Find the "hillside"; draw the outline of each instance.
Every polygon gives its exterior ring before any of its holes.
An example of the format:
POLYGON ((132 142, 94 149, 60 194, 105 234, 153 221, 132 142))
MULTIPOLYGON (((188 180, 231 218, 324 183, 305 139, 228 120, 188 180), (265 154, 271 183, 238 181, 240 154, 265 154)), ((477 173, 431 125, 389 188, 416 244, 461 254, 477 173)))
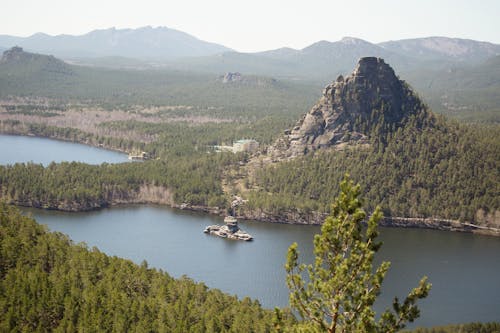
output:
MULTIPOLYGON (((146 93, 151 100, 151 91, 155 91, 153 99, 163 94, 157 89, 164 84, 158 77, 172 76, 181 79, 183 75, 193 77, 217 77, 229 72, 237 72, 252 76, 260 76, 318 87, 323 86, 339 75, 346 75, 353 68, 360 57, 374 56, 386 59, 405 80, 422 94, 422 98, 435 112, 466 121, 499 122, 498 98, 500 90, 497 83, 500 64, 491 60, 500 54, 500 45, 456 38, 434 37, 385 42, 377 44, 351 37, 347 37, 335 42, 319 41, 299 50, 286 48, 254 53, 239 53, 228 49, 213 53, 203 54, 192 52, 190 56, 185 55, 173 58, 166 57, 155 59, 139 54, 133 55, 119 49, 119 41, 132 45, 136 38, 143 44, 134 51, 162 55, 157 47, 176 46, 180 39, 166 43, 161 38, 170 38, 171 32, 168 28, 145 28, 133 30, 103 30, 90 33, 95 39, 89 37, 88 42, 110 43, 117 48, 112 50, 104 46, 87 46, 84 36, 66 36, 80 50, 70 57, 65 57, 69 63, 92 67, 89 71, 79 67, 80 79, 67 82, 58 78, 44 77, 42 81, 50 83, 48 87, 41 85, 28 93, 56 96, 79 90, 79 95, 95 99, 98 93, 108 100, 110 95, 133 100, 122 95, 133 95, 134 92, 120 93, 128 88, 117 77, 133 82, 130 71, 135 71, 139 79, 133 90, 138 91, 139 99, 146 93), (87 52, 95 49, 102 53, 89 56, 87 52), (95 82, 106 84, 104 89, 99 83, 96 87, 95 82), (132 42, 126 39, 134 35, 132 42), (53 89, 47 90, 54 81, 53 89), (107 73, 105 68, 114 70, 107 73), (155 71, 161 72, 157 77, 155 71)), ((7 91, 12 95, 23 92, 41 80, 14 83, 14 89, 4 86, 0 86, 2 92, 7 91)), ((50 40, 40 35, 40 47, 50 40)), ((58 55, 57 49, 49 49, 46 53, 58 55)), ((167 103, 164 93, 157 103, 167 103)), ((314 90, 309 90, 309 96, 314 96, 314 90)), ((189 95, 188 102, 197 95, 189 95)), ((205 87, 198 92, 207 91, 205 87)), ((0 70, 0 85, 2 77, 0 70)))
POLYGON ((454 228, 448 220, 470 222, 481 227, 500 228, 500 133, 497 126, 474 126, 459 124, 433 114, 419 99, 409 86, 397 78, 393 71, 382 59, 365 58, 360 61, 352 74, 327 86, 317 104, 267 150, 267 154, 256 158, 249 163, 248 169, 252 180, 247 184, 250 189, 242 194, 250 200, 240 214, 272 221, 300 221, 304 223, 318 223, 323 212, 329 212, 329 199, 333 196, 344 173, 348 172, 355 180, 363 183, 368 206, 374 210, 373 203, 380 203, 387 217, 415 218, 406 220, 387 220, 388 224, 454 228), (268 164, 265 168, 256 167, 268 164))
POLYGON ((21 47, 14 47, 5 51, 0 59, 0 67, 2 70, 2 74, 12 77, 19 77, 28 76, 50 72, 64 76, 73 74, 71 67, 62 61, 52 56, 50 56, 25 52, 21 47))
POLYGON ((268 77, 243 74, 245 85, 238 84, 232 85, 225 84, 218 78, 226 73, 208 74, 174 70, 145 70, 97 68, 70 65, 54 57, 27 52, 20 48, 14 48, 5 52, 0 62, 0 99, 11 96, 45 98, 56 100, 60 103, 89 103, 111 109, 128 109, 138 106, 146 107, 155 106, 185 106, 192 111, 176 116, 188 116, 192 113, 218 118, 236 118, 241 117, 254 120, 257 115, 266 116, 275 111, 286 115, 292 108, 295 115, 302 111, 315 96, 316 84, 278 80, 268 77))
MULTIPOLYGON (((128 260, 107 256, 95 248, 89 249, 83 244, 75 244, 61 233, 49 233, 45 227, 22 215, 15 209, 0 203, 0 290, 0 331, 5 332, 10 331, 43 332, 110 331, 137 332, 269 332, 273 329, 273 312, 262 308, 258 302, 247 298, 241 300, 215 289, 208 289, 203 283, 196 283, 188 278, 174 279, 164 272, 149 268, 145 261, 140 266, 128 260)), ((286 314, 283 319, 287 325, 293 322, 290 314, 286 314)))
POLYGON ((500 54, 500 45, 469 40, 440 37, 433 37, 410 40, 395 41, 375 44, 359 39, 348 37, 336 42, 321 41, 299 50, 288 48, 284 48, 256 53, 247 53, 227 52, 220 55, 177 60, 166 64, 167 68, 189 70, 204 72, 240 72, 306 81, 313 81, 324 85, 339 75, 346 75, 361 57, 373 56, 383 58, 390 63, 401 76, 421 93, 424 100, 436 112, 460 119, 472 121, 490 121, 499 122, 498 98, 500 91, 498 85, 500 65, 492 59, 500 54))
POLYGON ((422 95, 433 111, 452 117, 469 121, 500 122, 500 56, 496 56, 474 65, 451 65, 445 69, 437 70, 424 69, 405 73, 405 77, 422 95))
POLYGON ((94 57, 117 56, 152 60, 211 55, 231 50, 224 46, 200 40, 186 33, 165 27, 154 27, 147 26, 136 29, 117 29, 113 28, 100 30, 95 30, 81 36, 67 35, 52 36, 42 33, 38 33, 28 37, 18 37, 6 35, 0 35, 0 45, 4 47, 11 47, 17 45, 33 52, 53 54, 58 57, 69 58, 94 57))
POLYGON ((73 71, 71 75, 48 71, 57 79, 40 84, 35 79, 43 70, 16 78, 1 74, 5 64, 0 64, 0 85, 5 98, 17 87, 26 94, 24 98, 6 101, 0 114, 2 132, 52 137, 124 150, 144 150, 163 161, 144 163, 144 168, 132 166, 100 167, 85 167, 79 164, 55 165, 53 169, 24 165, 1 168, 2 195, 10 202, 24 205, 68 209, 89 209, 127 202, 141 202, 141 185, 162 185, 173 199, 170 204, 188 203, 205 209, 209 206, 225 207, 230 194, 239 192, 250 200, 240 213, 245 217, 264 220, 302 222, 320 222, 343 174, 349 171, 355 180, 364 184, 367 201, 382 203, 385 215, 390 217, 431 218, 471 222, 476 226, 498 228, 500 139, 497 125, 472 126, 459 124, 434 115, 407 84, 383 60, 370 57, 361 60, 352 75, 341 77, 327 86, 317 104, 294 127, 294 123, 312 102, 314 86, 284 80, 234 73, 218 76, 170 71, 119 71, 66 65, 73 71), (255 138, 265 147, 269 145, 268 154, 252 159, 246 168, 239 167, 250 159, 244 155, 227 156, 207 154, 211 146, 230 142, 245 137, 255 138), (77 188, 66 188, 52 176, 56 170, 67 175, 80 174, 77 188), (29 95, 50 96, 67 101, 57 106, 50 100, 30 100, 29 95), (31 174, 37 186, 25 182, 25 174, 31 174), (67 85, 65 89, 54 88, 54 82, 67 85), (186 178, 185 170, 199 176, 186 178), (291 162, 271 163, 294 157, 291 162), (207 173, 207 165, 217 165, 207 173), (249 171, 250 178, 245 178, 244 171, 249 171), (151 176, 142 171, 149 168, 151 176))

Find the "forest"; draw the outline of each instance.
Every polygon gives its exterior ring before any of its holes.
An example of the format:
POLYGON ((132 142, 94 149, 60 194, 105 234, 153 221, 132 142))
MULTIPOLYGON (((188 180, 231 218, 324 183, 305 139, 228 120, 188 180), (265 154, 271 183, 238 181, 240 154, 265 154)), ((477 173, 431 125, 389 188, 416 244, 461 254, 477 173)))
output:
MULTIPOLYGON (((140 266, 128 260, 108 256, 95 248, 89 249, 84 243, 75 244, 61 233, 51 233, 32 219, 24 216, 15 208, 0 203, 0 331, 5 332, 221 332, 271 332, 273 328, 273 312, 262 308, 258 301, 227 295, 216 289, 208 289, 203 283, 196 283, 186 277, 175 279, 160 270, 149 268, 145 261, 140 266)), ((288 325, 293 323, 293 317, 285 311, 282 320, 288 325)))
POLYGON ((141 186, 146 185, 160 187, 173 196, 166 199, 167 203, 172 203, 225 208, 226 204, 226 197, 222 189, 222 172, 225 167, 234 163, 236 156, 229 154, 211 154, 198 159, 180 158, 132 163, 92 165, 74 162, 52 163, 46 167, 32 163, 22 163, 0 167, 0 187, 3 200, 13 204, 50 209, 73 210, 87 210, 106 207, 116 203, 136 203, 141 186))
MULTIPOLYGON (((48 232, 46 227, 39 224, 31 218, 21 214, 17 208, 0 203, 0 331, 5 332, 214 332, 301 332, 310 327, 307 323, 299 324, 288 308, 273 311, 262 308, 258 301, 246 297, 242 299, 228 295, 216 289, 210 289, 201 283, 196 283, 187 277, 174 279, 165 272, 152 268, 144 261, 139 265, 128 260, 106 255, 95 248, 89 248, 83 243, 76 244, 63 234, 56 232, 48 232)), ((427 333, 469 332, 492 333, 500 331, 500 323, 473 323, 433 328, 421 328, 404 332, 427 333)))
POLYGON ((357 181, 362 182, 370 210, 374 209, 376 203, 380 203, 385 216, 434 217, 470 221, 499 228, 488 216, 494 215, 500 206, 500 167, 500 133, 497 126, 475 125, 466 125, 423 111, 396 130, 382 130, 377 125, 372 129, 370 146, 363 148, 353 147, 342 150, 318 151, 289 162, 283 162, 262 168, 255 172, 254 181, 250 185, 248 210, 260 209, 271 214, 292 210, 303 212, 319 211, 329 212, 329 199, 336 193, 342 175, 347 172, 357 181))
MULTIPOLYGON (((277 78, 244 74, 241 81, 223 82, 223 73, 211 74, 172 69, 122 70, 69 65, 51 56, 40 55, 27 62, 0 64, 0 132, 60 139, 128 152, 146 151, 152 159, 138 163, 90 165, 74 162, 52 163, 46 166, 34 163, 0 165, 0 331, 23 332, 80 332, 95 331, 118 332, 281 332, 306 330, 307 326, 299 326, 292 310, 284 309, 274 312, 261 306, 258 301, 228 295, 185 277, 174 279, 163 271, 105 254, 84 244, 76 244, 63 234, 51 232, 8 204, 73 211, 92 210, 119 204, 150 202, 212 210, 220 214, 229 208, 231 196, 236 193, 249 201, 237 211, 240 216, 272 215, 282 217, 290 212, 303 216, 332 213, 331 199, 337 194, 343 175, 349 173, 355 182, 360 182, 369 214, 379 205, 384 215, 390 217, 432 217, 470 222, 479 226, 500 228, 500 134, 498 122, 498 57, 472 67, 433 69, 406 73, 410 82, 415 82, 436 111, 468 122, 459 122, 435 115, 426 108, 399 127, 386 128, 383 121, 364 126, 369 138, 369 145, 317 151, 291 161, 269 164, 255 163, 285 130, 290 128, 317 100, 324 82, 284 76, 277 78), (213 146, 231 143, 242 138, 255 138, 263 148, 256 156, 215 152, 213 146)), ((471 323, 406 331, 419 333, 476 332, 500 332, 500 323, 471 323)), ((295 295, 311 296, 299 289, 295 295)), ((372 250, 380 245, 370 243, 367 248, 372 250)), ((346 285, 353 289, 352 281, 347 280, 346 285)), ((381 278, 374 277, 375 288, 381 278)))
MULTIPOLYGON (((67 128, 18 120, 5 120, 0 123, 3 132, 56 138, 130 152, 145 151, 156 160, 138 164, 88 166, 77 163, 67 163, 45 167, 29 164, 0 167, 0 193, 5 200, 15 204, 58 209, 91 209, 108 206, 120 202, 134 202, 141 185, 161 186, 172 193, 171 205, 186 204, 200 206, 226 208, 231 194, 239 194, 250 201, 238 211, 243 216, 255 216, 261 213, 279 217, 291 211, 306 216, 316 212, 323 214, 329 212, 329 201, 337 189, 340 179, 348 171, 356 181, 362 181, 368 202, 381 204, 385 216, 452 219, 497 228, 499 222, 495 215, 500 206, 500 166, 500 138, 497 124, 465 124, 435 115, 430 111, 423 111, 398 128, 386 128, 383 123, 366 125, 371 142, 368 147, 314 152, 296 160, 275 165, 247 164, 252 158, 244 153, 236 155, 215 153, 211 147, 247 137, 256 138, 264 148, 274 142, 283 128, 292 126, 295 110, 289 114, 273 112, 257 121, 241 120, 222 122, 193 123, 188 121, 156 122, 122 120, 98 123, 95 127, 112 134, 108 136, 90 133, 77 128, 67 128)), ((179 111, 167 110, 171 114, 179 111)))

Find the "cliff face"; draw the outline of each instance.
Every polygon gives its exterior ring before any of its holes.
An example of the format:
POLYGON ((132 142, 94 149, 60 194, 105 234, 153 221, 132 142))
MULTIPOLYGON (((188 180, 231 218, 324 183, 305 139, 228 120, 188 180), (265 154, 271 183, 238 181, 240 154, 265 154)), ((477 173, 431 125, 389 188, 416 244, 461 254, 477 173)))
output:
POLYGON ((302 118, 293 129, 285 131, 285 135, 279 139, 267 152, 275 158, 292 158, 323 147, 350 144, 362 144, 368 142, 368 136, 375 126, 398 127, 408 115, 422 110, 423 105, 406 84, 396 76, 393 69, 380 58, 368 57, 360 59, 353 73, 345 78, 341 76, 334 82, 325 87, 323 95, 316 105, 306 114, 302 118))

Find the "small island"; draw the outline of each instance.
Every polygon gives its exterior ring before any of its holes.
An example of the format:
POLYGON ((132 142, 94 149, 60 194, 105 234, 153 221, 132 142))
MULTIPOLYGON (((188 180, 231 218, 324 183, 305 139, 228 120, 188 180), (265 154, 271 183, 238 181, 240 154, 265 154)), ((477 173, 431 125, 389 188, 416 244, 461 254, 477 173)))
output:
POLYGON ((252 236, 238 227, 238 223, 236 218, 232 216, 226 216, 224 219, 225 225, 222 226, 218 225, 213 225, 205 227, 204 233, 214 234, 215 235, 224 238, 240 240, 249 241, 253 240, 252 236))

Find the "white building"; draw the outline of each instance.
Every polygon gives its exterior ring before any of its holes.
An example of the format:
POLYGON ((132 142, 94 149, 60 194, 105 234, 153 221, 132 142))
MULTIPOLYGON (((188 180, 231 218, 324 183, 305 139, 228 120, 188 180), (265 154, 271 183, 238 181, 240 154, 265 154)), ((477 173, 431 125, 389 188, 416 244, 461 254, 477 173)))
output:
POLYGON ((233 151, 234 153, 241 152, 252 152, 256 151, 259 147, 259 143, 255 140, 251 139, 243 139, 237 141, 233 143, 233 151))

